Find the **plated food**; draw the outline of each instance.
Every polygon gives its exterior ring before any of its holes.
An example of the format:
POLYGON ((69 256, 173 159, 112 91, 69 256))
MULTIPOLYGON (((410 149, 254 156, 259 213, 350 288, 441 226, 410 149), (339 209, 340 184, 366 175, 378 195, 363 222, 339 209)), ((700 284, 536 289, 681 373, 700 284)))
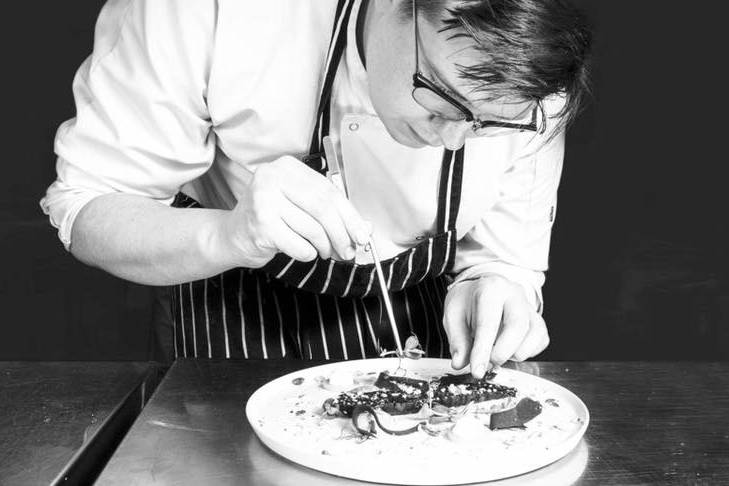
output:
MULTIPOLYGON (((325 416, 351 418, 353 428, 364 438, 374 438, 379 430, 391 435, 404 435, 420 432, 454 438, 452 433, 459 424, 461 429, 487 426, 492 430, 508 428, 525 428, 526 424, 541 413, 542 407, 540 402, 527 397, 516 400, 517 392, 515 388, 494 383, 496 372, 490 372, 480 379, 474 378, 470 373, 448 374, 428 380, 396 375, 384 370, 378 374, 376 379, 367 379, 376 373, 356 377, 360 385, 325 401, 322 408, 325 416), (404 424, 412 420, 417 421, 415 425, 393 429, 382 424, 382 416, 387 416, 389 421, 404 424), (466 426, 463 421, 470 418, 466 426)), ((319 378, 326 389, 327 378, 319 378)))
POLYGON ((523 473, 546 465, 565 455, 577 445, 587 425, 588 413, 581 401, 566 389, 535 376, 505 368, 476 381, 469 373, 455 373, 447 360, 425 358, 417 361, 388 358, 335 363, 311 368, 274 380, 257 391, 250 399, 246 412, 256 434, 269 448, 292 461, 326 472, 361 480, 402 484, 458 484, 496 479, 523 473), (448 462, 448 469, 433 467, 448 462))

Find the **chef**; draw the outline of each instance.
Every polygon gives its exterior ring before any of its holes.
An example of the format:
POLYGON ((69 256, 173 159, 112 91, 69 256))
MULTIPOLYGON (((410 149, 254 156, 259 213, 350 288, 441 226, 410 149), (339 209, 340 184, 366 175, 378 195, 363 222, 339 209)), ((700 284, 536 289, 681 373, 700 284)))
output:
POLYGON ((585 92, 590 35, 582 16, 565 0, 341 0, 245 2, 230 0, 109 0, 99 15, 92 55, 80 66, 73 83, 77 116, 61 125, 56 136, 57 177, 40 203, 67 249, 79 260, 136 283, 171 287, 176 357, 360 359, 394 349, 394 339, 377 285, 369 237, 376 243, 402 341, 414 334, 428 357, 450 357, 456 370, 468 365, 477 378, 492 366, 533 357, 549 344, 541 297, 564 149, 564 131, 585 92))

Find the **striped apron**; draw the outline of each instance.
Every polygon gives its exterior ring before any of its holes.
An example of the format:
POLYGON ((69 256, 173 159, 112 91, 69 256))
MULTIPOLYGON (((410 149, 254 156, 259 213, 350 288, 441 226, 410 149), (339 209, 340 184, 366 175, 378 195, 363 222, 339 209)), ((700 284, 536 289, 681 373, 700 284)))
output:
MULTIPOLYGON (((284 254, 278 254, 261 269, 234 268, 217 276, 175 286, 173 290, 174 350, 176 357, 237 358, 359 359, 378 356, 383 350, 395 350, 395 343, 376 280, 374 265, 317 258, 311 262, 296 261, 284 254)), ((460 203, 464 151, 462 147, 459 151, 444 150, 439 183, 436 234, 421 239, 419 245, 381 262, 391 297, 401 342, 411 335, 417 335, 427 357, 447 357, 448 342, 441 324, 449 270, 455 260, 456 242, 455 226, 460 203)), ((308 155, 303 162, 324 175, 328 166, 322 152, 322 140, 329 132, 331 92, 337 67, 343 53, 346 40, 346 28, 354 1, 340 0, 316 120, 308 155)), ((197 202, 180 193, 173 204, 177 207, 201 207, 197 202)))

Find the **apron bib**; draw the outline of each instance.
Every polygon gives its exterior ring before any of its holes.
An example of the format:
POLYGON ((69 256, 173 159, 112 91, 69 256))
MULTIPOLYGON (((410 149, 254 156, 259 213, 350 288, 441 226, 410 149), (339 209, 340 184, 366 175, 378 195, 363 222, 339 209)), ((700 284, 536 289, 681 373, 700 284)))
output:
MULTIPOLYGON (((245 358, 295 357, 302 359, 358 359, 378 356, 383 349, 393 350, 395 345, 376 278, 374 265, 317 258, 311 262, 296 261, 284 254, 278 254, 261 269, 236 268, 214 277, 175 286, 173 293, 174 348, 176 357, 245 358)), ((401 341, 413 334, 418 337, 428 357, 445 357, 448 353, 447 339, 441 325, 447 284, 445 273, 452 267, 456 249, 456 221, 460 203, 464 148, 457 151, 444 150, 441 165, 435 235, 422 239, 418 245, 381 262, 391 297, 401 341)), ((346 29, 354 2, 342 0, 338 4, 315 127, 312 134, 309 155, 302 161, 325 176, 328 167, 322 148, 322 140, 329 132, 331 94, 335 76, 346 42, 346 29)), ((180 193, 173 204, 177 207, 200 207, 199 203, 180 193)))

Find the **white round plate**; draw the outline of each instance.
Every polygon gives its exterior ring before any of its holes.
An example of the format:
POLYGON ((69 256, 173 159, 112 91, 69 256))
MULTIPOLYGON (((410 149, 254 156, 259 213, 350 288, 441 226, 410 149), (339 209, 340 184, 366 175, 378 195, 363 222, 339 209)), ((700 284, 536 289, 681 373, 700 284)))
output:
MULTIPOLYGON (((255 433, 266 446, 287 459, 307 467, 331 474, 363 481, 409 485, 452 485, 503 479, 532 471, 552 463, 569 453, 578 444, 588 425, 589 413, 583 402, 570 391, 554 383, 530 374, 505 368, 499 370, 493 382, 517 388, 519 397, 529 397, 542 403, 542 413, 528 423, 525 429, 510 429, 491 431, 484 426, 477 439, 456 441, 441 436, 433 437, 421 431, 405 436, 392 436, 380 431, 375 438, 360 442, 353 436, 349 418, 323 418, 321 405, 326 399, 337 396, 339 392, 323 389, 316 378, 363 373, 393 372, 399 367, 397 357, 339 362, 313 367, 285 375, 262 386, 250 398, 246 407, 246 415, 255 433)), ((408 376, 425 379, 453 372, 449 360, 425 358, 418 360, 402 360, 408 376)))

